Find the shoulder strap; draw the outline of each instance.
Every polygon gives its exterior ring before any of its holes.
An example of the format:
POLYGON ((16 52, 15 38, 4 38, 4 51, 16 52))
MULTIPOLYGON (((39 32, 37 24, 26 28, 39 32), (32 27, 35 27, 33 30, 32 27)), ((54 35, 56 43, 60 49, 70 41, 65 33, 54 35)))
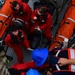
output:
POLYGON ((17 41, 17 38, 14 36, 13 35, 11 31, 10 34, 10 35, 14 42, 14 43, 19 44, 20 43, 18 39, 17 41))

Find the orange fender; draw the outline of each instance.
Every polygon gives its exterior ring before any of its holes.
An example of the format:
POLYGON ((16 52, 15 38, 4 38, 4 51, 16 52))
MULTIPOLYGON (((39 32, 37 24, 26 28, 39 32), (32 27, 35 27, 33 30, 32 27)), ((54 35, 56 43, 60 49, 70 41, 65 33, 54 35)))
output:
POLYGON ((0 32, 0 37, 1 39, 6 30, 9 26, 11 19, 10 17, 2 26, 0 32))
MULTIPOLYGON (((57 41, 61 43, 63 42, 66 37, 68 39, 68 41, 71 37, 73 33, 73 31, 75 27, 75 8, 72 4, 68 5, 70 6, 67 10, 65 15, 61 23, 60 22, 60 27, 58 31, 58 33, 55 37, 53 42, 50 46, 49 51, 50 51, 56 47, 58 47, 56 48, 60 47, 60 44, 57 43, 57 41)), ((75 4, 75 0, 72 0, 71 4, 72 2, 75 6, 74 2, 75 4)))
POLYGON ((56 36, 57 37, 55 37, 53 42, 50 46, 49 51, 53 50, 55 48, 60 48, 60 44, 58 44, 58 42, 62 43, 64 39, 59 37, 58 33, 56 36))
POLYGON ((14 1, 12 0, 6 0, 3 6, 0 11, 0 21, 3 21, 1 22, 0 23, 0 39, 2 37, 8 27, 11 20, 11 17, 10 17, 13 11, 12 10, 10 7, 10 2, 14 1))

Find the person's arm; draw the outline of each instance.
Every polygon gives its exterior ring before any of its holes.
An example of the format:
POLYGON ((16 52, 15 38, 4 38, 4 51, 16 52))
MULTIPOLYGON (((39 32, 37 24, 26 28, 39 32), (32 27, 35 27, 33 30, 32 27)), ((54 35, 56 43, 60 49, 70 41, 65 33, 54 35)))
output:
POLYGON ((20 30, 22 33, 23 38, 24 37, 23 43, 24 45, 27 49, 28 50, 32 51, 34 50, 30 48, 29 42, 27 38, 25 33, 21 30, 20 30))
POLYGON ((21 30, 20 31, 22 34, 23 39, 24 38, 23 42, 25 47, 28 48, 30 48, 29 44, 29 40, 28 42, 27 37, 25 33, 21 30))
POLYGON ((4 41, 6 44, 8 46, 12 48, 13 48, 13 44, 11 42, 12 40, 9 33, 4 40, 4 41))
POLYGON ((52 18, 50 14, 48 14, 48 16, 46 20, 46 23, 40 26, 40 28, 41 30, 47 27, 50 27, 52 24, 52 18))
POLYGON ((47 71, 47 75, 51 75, 53 74, 49 71, 47 71))
MULTIPOLYGON (((52 19, 51 15, 48 14, 48 16, 46 20, 46 23, 43 24, 35 28, 36 29, 40 31, 46 28, 51 27, 52 23, 52 19)), ((37 22, 36 21, 36 23, 37 23, 37 22)))
POLYGON ((24 13, 25 11, 27 18, 26 16, 26 21, 29 22, 30 22, 31 18, 32 11, 29 5, 25 3, 23 3, 24 7, 24 13))
POLYGON ((38 9, 37 9, 33 11, 31 17, 32 22, 33 21, 37 20, 36 14, 37 14, 38 9))
POLYGON ((37 69, 38 68, 35 63, 36 62, 31 62, 33 61, 29 62, 26 62, 22 64, 19 64, 17 63, 10 67, 18 70, 23 70, 24 69, 25 70, 29 70, 27 69, 33 68, 37 69))
POLYGON ((75 58, 73 59, 61 58, 60 58, 58 62, 59 66, 63 66, 68 64, 72 64, 75 65, 75 58))
POLYGON ((13 23, 16 18, 15 11, 13 11, 11 15, 12 19, 13 23))

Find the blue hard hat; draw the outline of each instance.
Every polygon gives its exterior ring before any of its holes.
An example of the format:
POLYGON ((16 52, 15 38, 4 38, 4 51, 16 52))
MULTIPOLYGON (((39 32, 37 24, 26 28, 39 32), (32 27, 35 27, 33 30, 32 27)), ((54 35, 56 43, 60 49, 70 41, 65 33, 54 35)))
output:
POLYGON ((34 50, 31 55, 32 55, 32 60, 37 64, 35 65, 40 66, 44 64, 48 56, 48 49, 46 48, 38 48, 34 50))
POLYGON ((37 71, 38 70, 33 69, 31 69, 27 71, 26 74, 27 75, 43 75, 41 74, 37 71))

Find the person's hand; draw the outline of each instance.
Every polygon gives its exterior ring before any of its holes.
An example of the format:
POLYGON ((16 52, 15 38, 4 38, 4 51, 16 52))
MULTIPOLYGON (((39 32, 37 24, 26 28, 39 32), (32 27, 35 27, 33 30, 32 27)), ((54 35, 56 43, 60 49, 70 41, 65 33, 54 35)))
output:
POLYGON ((51 75, 53 74, 49 71, 47 71, 47 75, 51 75))
POLYGON ((37 20, 37 17, 35 15, 33 19, 36 20, 37 20))
POLYGON ((15 18, 12 18, 12 21, 15 21, 15 18))
POLYGON ((30 48, 29 48, 26 49, 32 51, 34 50, 30 48))
POLYGON ((38 27, 35 27, 35 30, 36 28, 39 32, 40 31, 42 30, 38 27))
POLYGON ((36 29, 39 31, 41 31, 41 29, 39 28, 36 29))
POLYGON ((70 61, 66 58, 60 58, 58 62, 59 66, 63 66, 68 64, 69 62, 70 61))
POLYGON ((26 26, 27 24, 29 23, 25 21, 26 26))

